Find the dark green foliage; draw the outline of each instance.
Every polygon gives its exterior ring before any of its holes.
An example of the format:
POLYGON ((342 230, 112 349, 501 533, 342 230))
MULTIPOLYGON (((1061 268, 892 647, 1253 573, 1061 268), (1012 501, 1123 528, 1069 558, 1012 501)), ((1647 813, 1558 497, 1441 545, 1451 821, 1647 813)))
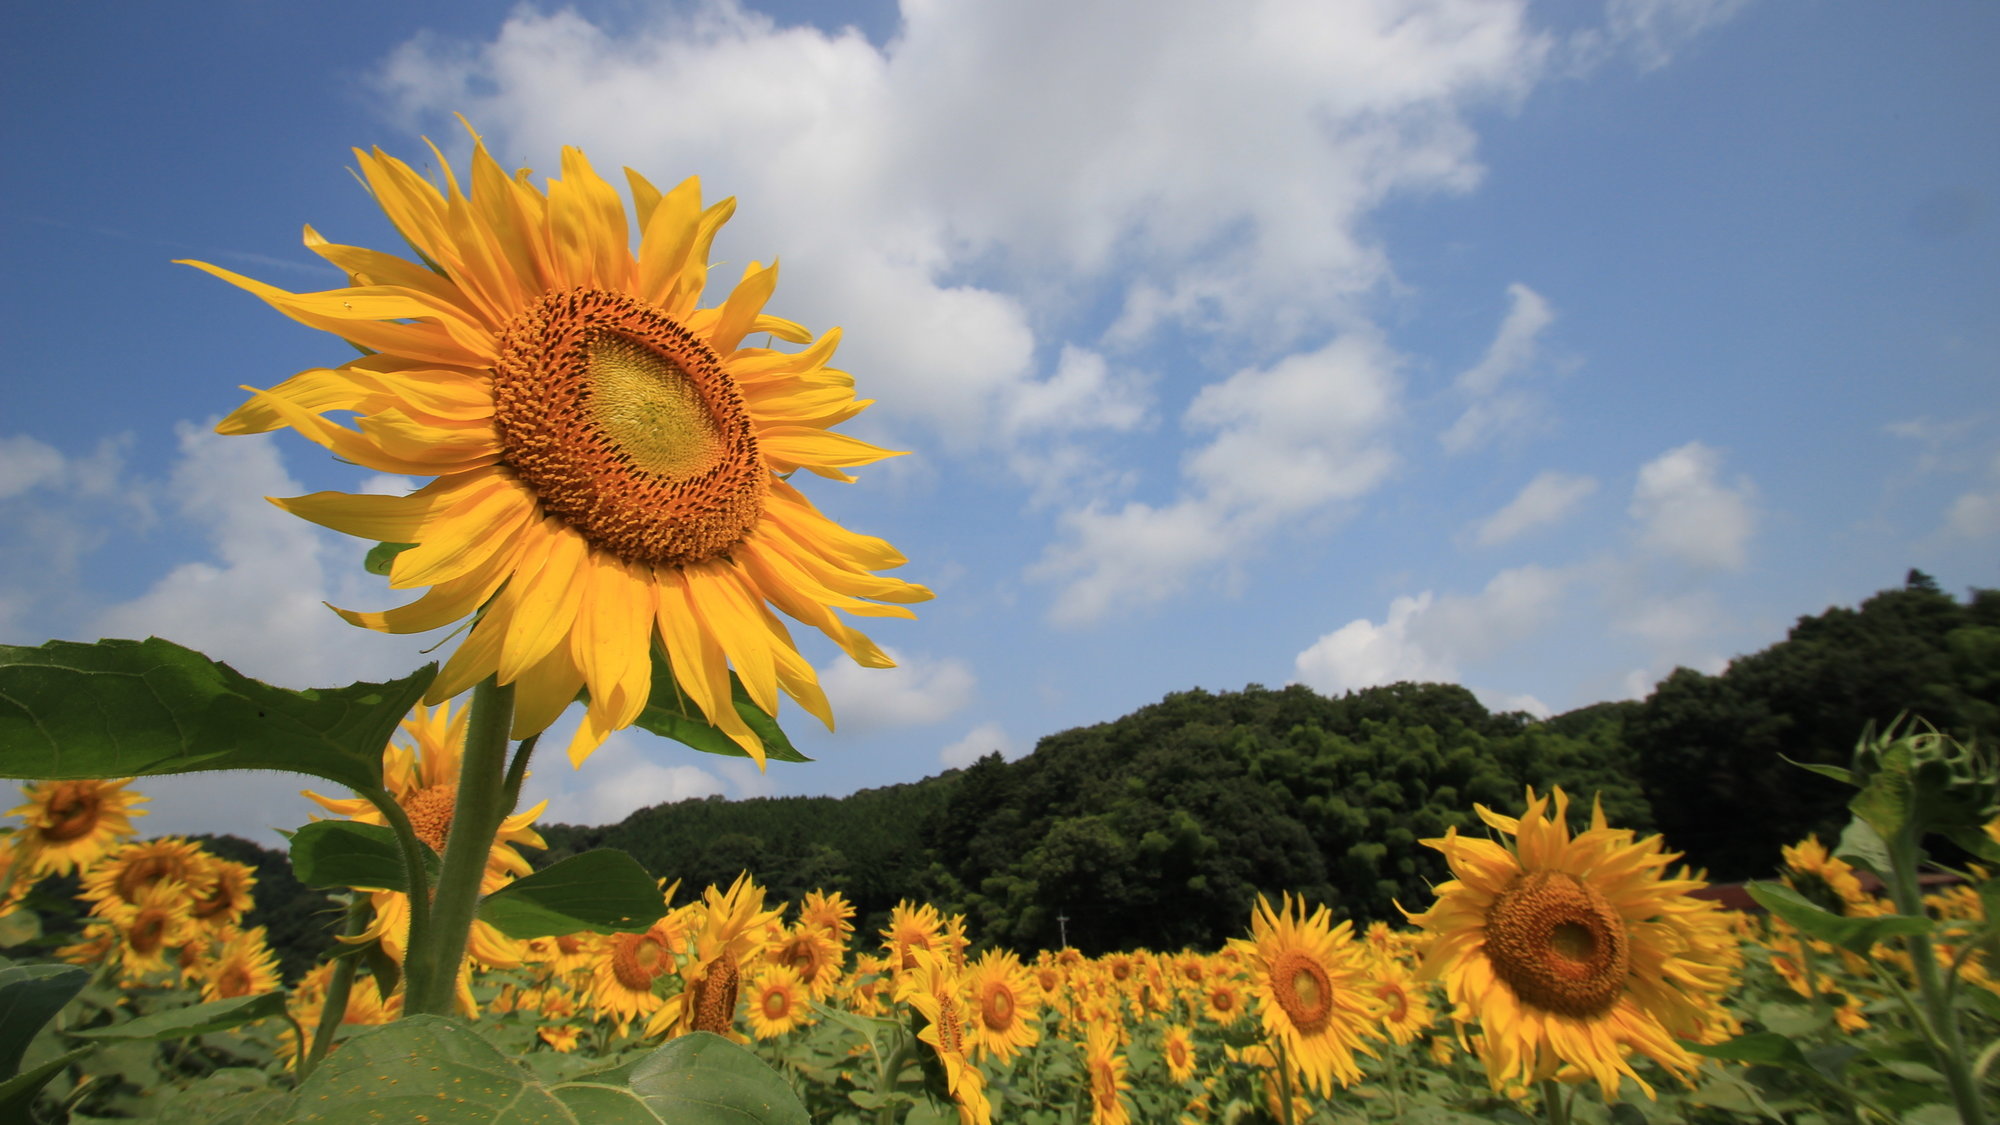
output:
POLYGON ((1975 590, 1966 604, 1942 593, 1928 576, 1913 570, 1902 588, 1882 591, 1854 610, 1837 607, 1798 621, 1784 641, 1735 661, 1718 677, 1682 668, 1660 684, 1625 727, 1661 831, 1693 862, 1720 880, 1767 873, 1776 850, 1813 832, 1830 841, 1846 820, 1846 788, 1791 766, 1785 760, 1845 767, 1864 728, 1881 729, 1906 711, 1961 739, 1990 741, 2000 733, 2000 590, 1975 590))

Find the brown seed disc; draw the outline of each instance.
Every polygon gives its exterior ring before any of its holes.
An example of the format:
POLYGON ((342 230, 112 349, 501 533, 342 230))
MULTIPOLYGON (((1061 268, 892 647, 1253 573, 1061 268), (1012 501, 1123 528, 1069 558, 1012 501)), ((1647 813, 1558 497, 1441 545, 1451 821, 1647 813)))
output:
POLYGON ((699 985, 694 1002, 694 1030, 710 1032, 721 1035, 727 1035, 733 1022, 737 1000, 739 973, 733 957, 725 953, 709 964, 699 985))
POLYGON ((455 786, 448 782, 422 788, 402 802, 414 834, 441 855, 444 851, 455 808, 455 786))
POLYGON ((770 475, 762 464, 748 411, 715 351, 680 324, 628 296, 590 288, 550 292, 503 331, 494 371, 495 421, 504 463, 534 490, 544 510, 569 524, 592 545, 629 562, 687 565, 717 557, 741 541, 761 515, 770 475))
POLYGON ((99 783, 92 781, 68 781, 58 783, 46 804, 48 822, 38 830, 43 840, 60 843, 80 838, 95 830, 100 820, 102 798, 99 783))
POLYGON ((1618 1001, 1630 971, 1629 940, 1624 922, 1599 891, 1566 873, 1539 871, 1520 877, 1497 898, 1485 915, 1485 949, 1497 975, 1523 1001, 1547 1011, 1580 1018, 1602 1015, 1618 1001))
POLYGON ((618 982, 628 989, 640 992, 649 991, 655 978, 665 971, 671 962, 667 951, 652 933, 614 935, 612 942, 612 972, 618 982))
POLYGON ((1016 1003, 1013 992, 1005 983, 993 982, 985 989, 981 999, 981 1020, 988 1029, 998 1032, 1008 1032, 1015 1024, 1016 1003))
POLYGON ((1332 985, 1324 966, 1315 958, 1297 950, 1286 950, 1277 958, 1270 971, 1271 988, 1279 1005, 1296 1028, 1306 1035, 1316 1034, 1327 1026, 1333 1007, 1332 985))
POLYGON ((156 908, 139 911, 127 933, 127 944, 134 952, 144 955, 150 955, 159 951, 164 944, 168 919, 164 911, 156 908))

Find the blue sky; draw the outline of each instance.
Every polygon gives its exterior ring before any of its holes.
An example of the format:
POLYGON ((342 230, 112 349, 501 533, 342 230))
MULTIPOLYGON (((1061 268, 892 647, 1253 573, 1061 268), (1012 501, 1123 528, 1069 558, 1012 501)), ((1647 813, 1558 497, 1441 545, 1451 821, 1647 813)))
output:
MULTIPOLYGON (((299 291, 341 283, 298 239, 305 222, 338 242, 399 248, 351 173, 350 146, 380 146, 423 167, 427 135, 463 166, 463 111, 506 165, 553 169, 564 143, 665 184, 690 174, 740 203, 714 257, 784 261, 773 312, 845 332, 840 359, 875 406, 846 429, 912 453, 810 494, 848 526, 891 539, 938 596, 917 619, 868 629, 903 661, 890 673, 844 666, 831 645, 808 645, 842 725, 834 735, 792 710, 786 728, 816 763, 755 770, 634 734, 617 737, 576 773, 552 753, 529 785, 552 819, 603 823, 643 804, 686 796, 827 793, 913 780, 993 748, 1018 757, 1046 733, 1111 719, 1175 690, 1302 682, 1329 693, 1407 678, 1461 681, 1495 707, 1547 712, 1641 694, 1679 663, 1710 670, 1777 640, 1797 616, 1856 601, 1921 566, 1951 590, 2000 584, 2000 80, 2000 7, 1654 0, 1564 3, 1266 0, 1231 7, 1167 1, 1129 12, 1048 2, 860 4, 298 5, 232 1, 125 9, 114 23, 84 5, 43 5, 19 17, 0 74, 10 175, 0 183, 6 390, 0 438, 0 639, 166 635, 288 687, 394 676, 421 662, 425 639, 377 637, 341 624, 320 601, 371 609, 402 601, 359 570, 363 546, 283 515, 262 496, 411 486, 344 467, 298 437, 218 438, 209 431, 242 392, 339 359, 341 345, 170 259, 193 256, 299 291)), ((309 816, 295 777, 156 779, 146 831, 232 831, 262 839, 309 816)))

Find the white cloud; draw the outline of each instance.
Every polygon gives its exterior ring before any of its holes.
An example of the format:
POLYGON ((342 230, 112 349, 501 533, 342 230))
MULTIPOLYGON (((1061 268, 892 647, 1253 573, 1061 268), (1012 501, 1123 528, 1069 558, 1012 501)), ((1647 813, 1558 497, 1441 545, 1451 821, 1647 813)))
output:
POLYGON ((1533 565, 1500 571, 1478 595, 1436 597, 1431 592, 1395 598, 1381 624, 1359 618, 1322 637, 1294 658, 1298 681, 1326 695, 1406 680, 1454 682, 1463 663, 1489 657, 1537 631, 1554 616, 1570 577, 1561 572, 1533 565))
POLYGON ((1748 5, 1748 0, 1608 0, 1604 25, 1575 32, 1564 46, 1568 68, 1574 72, 1586 72, 1621 54, 1645 70, 1657 69, 1669 63, 1675 54, 1698 36, 1725 23, 1748 5))
POLYGON ((1458 454, 1473 450, 1500 436, 1519 433, 1531 426, 1542 411, 1538 400, 1525 392, 1505 389, 1503 385, 1531 370, 1538 356, 1540 335, 1554 320, 1554 312, 1543 297, 1525 285, 1518 283, 1509 285, 1510 309, 1480 361, 1459 375, 1454 384, 1458 392, 1471 400, 1458 419, 1439 438, 1447 453, 1458 454))
POLYGON ((34 489, 56 483, 65 475, 67 460, 60 451, 27 434, 0 438, 0 500, 10 499, 34 489))
POLYGON ((361 569, 365 543, 318 528, 273 506, 264 497, 297 495, 303 489, 285 470, 270 436, 219 436, 206 426, 178 423, 179 456, 164 490, 183 522, 200 530, 210 543, 211 559, 178 564, 138 598, 103 608, 93 620, 94 635, 128 637, 161 636, 231 664, 247 676, 290 687, 315 687, 402 676, 426 661, 423 638, 383 636, 345 624, 324 603, 370 608, 410 600, 407 594, 391 592, 361 569))
POLYGON ((1754 489, 1744 476, 1729 485, 1719 480, 1722 453, 1696 441, 1668 451, 1641 467, 1628 513, 1641 524, 1641 543, 1646 549, 1668 555, 1701 569, 1740 570, 1746 563, 1748 542, 1755 530, 1754 489))
POLYGON ((940 750, 939 759, 948 768, 963 768, 989 753, 999 753, 1003 758, 1012 759, 1018 756, 1019 750, 1001 725, 995 722, 987 722, 974 727, 967 734, 940 750))
POLYGON ((2000 532, 2000 491, 1963 493, 1954 500, 1947 512, 1947 527, 1955 534, 1968 538, 1984 538, 2000 532))
POLYGON ((950 718, 974 699, 977 679, 967 664, 955 658, 931 658, 884 649, 898 664, 890 669, 866 669, 841 656, 818 670, 820 682, 829 700, 839 733, 846 735, 862 734, 895 728, 926 725, 950 718))
POLYGON ((1565 474, 1552 469, 1539 474, 1505 506, 1476 525, 1473 530, 1474 541, 1480 546, 1491 546, 1506 542, 1530 530, 1559 522, 1573 512, 1580 503, 1596 491, 1598 482, 1592 477, 1565 474))
POLYGON ((1316 351, 1288 356, 1265 368, 1246 368, 1202 389, 1183 418, 1188 429, 1215 435, 1186 459, 1182 496, 1164 507, 1133 500, 1114 510, 1095 503, 1067 511, 1061 518, 1070 540, 1053 545, 1031 571, 1031 576, 1064 581, 1050 614, 1063 625, 1090 622, 1124 606, 1149 604, 1178 594, 1191 577, 1221 561, 1246 555, 1285 521, 1366 495, 1385 479, 1396 461, 1382 433, 1397 409, 1396 357, 1371 333, 1346 333, 1316 351))
POLYGON ((1496 714, 1512 712, 1524 712, 1539 719, 1546 719, 1555 713, 1550 707, 1532 694, 1522 693, 1513 694, 1495 693, 1475 689, 1475 694, 1490 711, 1496 714))
POLYGON ((1663 650, 1680 653, 1715 633, 1726 624, 1725 616, 1714 591, 1701 590, 1671 596, 1645 596, 1625 609, 1614 621, 1616 629, 1638 636, 1663 650))

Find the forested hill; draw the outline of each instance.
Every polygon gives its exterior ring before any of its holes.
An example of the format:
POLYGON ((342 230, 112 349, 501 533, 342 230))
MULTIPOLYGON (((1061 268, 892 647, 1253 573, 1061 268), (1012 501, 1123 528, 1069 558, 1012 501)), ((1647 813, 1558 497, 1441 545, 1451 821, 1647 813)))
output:
POLYGON ((1257 892, 1298 891, 1354 919, 1395 918, 1393 902, 1425 903, 1428 884, 1448 877, 1434 852, 1417 843, 1452 826, 1476 830, 1473 802, 1518 812, 1524 786, 1560 785, 1580 797, 1579 816, 1597 792, 1614 824, 1665 833, 1672 845, 1721 880, 1769 873, 1780 847, 1811 831, 1837 832, 1846 792, 1782 759, 1844 764, 1863 728, 1909 711, 1962 736, 2000 735, 2000 591, 1976 590, 1962 604, 1913 571, 1903 587, 1798 622, 1786 639, 1714 676, 1680 669, 1643 702, 1601 703, 1539 722, 1520 713, 1493 715, 1460 686, 1404 683, 1325 698, 1304 687, 1180 692, 1114 721, 1051 735, 1014 763, 992 754, 964 770, 840 798, 707 799, 645 809, 610 828, 545 827, 550 859, 598 845, 626 848, 656 873, 698 887, 748 869, 783 898, 817 887, 844 889, 875 928, 903 896, 966 912, 975 938, 1026 951, 1067 941, 1091 953, 1130 947, 1212 946, 1241 930, 1257 892))

